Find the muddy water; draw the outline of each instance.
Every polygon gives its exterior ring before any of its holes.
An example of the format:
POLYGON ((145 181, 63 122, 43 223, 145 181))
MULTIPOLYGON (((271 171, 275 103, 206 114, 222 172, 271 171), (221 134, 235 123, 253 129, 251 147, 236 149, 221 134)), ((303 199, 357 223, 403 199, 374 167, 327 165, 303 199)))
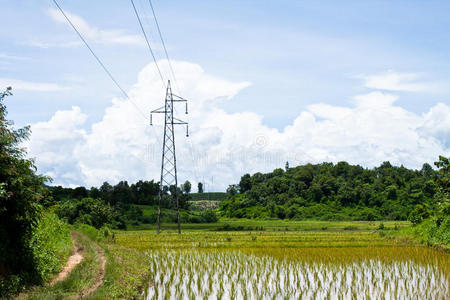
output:
MULTIPOLYGON (((207 251, 154 251, 149 254, 150 267, 154 276, 147 293, 147 299, 219 299, 384 299, 449 299, 449 271, 439 263, 449 257, 447 253, 432 252, 424 247, 411 249, 406 247, 396 249, 391 247, 385 250, 380 250, 377 256, 368 249, 366 258, 359 255, 356 260, 351 258, 354 249, 337 249, 329 248, 329 253, 323 253, 323 260, 318 255, 313 260, 307 259, 308 252, 303 249, 277 255, 277 248, 265 252, 252 253, 244 249, 228 251, 211 250, 207 251), (351 253, 344 257, 338 253, 351 253)), ((311 253, 317 253, 317 250, 311 249, 311 253)))

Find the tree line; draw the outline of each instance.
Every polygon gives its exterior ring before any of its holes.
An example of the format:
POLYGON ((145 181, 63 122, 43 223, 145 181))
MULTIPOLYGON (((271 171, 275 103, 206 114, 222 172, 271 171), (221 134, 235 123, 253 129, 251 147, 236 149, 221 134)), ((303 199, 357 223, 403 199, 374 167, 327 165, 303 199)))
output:
MULTIPOLYGON (((82 186, 73 188, 58 186, 49 186, 47 187, 50 192, 50 196, 46 199, 45 205, 49 207, 54 206, 59 217, 71 224, 80 223, 87 224, 99 228, 106 224, 113 228, 126 229, 126 225, 130 223, 136 225, 141 223, 152 224, 156 222, 156 208, 150 215, 144 216, 143 210, 141 205, 150 206, 157 206, 159 202, 160 187, 159 182, 138 180, 138 182, 130 184, 126 181, 121 181, 115 185, 105 182, 100 187, 92 187, 88 189, 82 186)), ((176 216, 173 212, 176 208, 175 192, 177 192, 179 205, 182 212, 182 221, 198 223, 211 221, 211 216, 203 218, 203 214, 193 216, 189 213, 191 197, 190 193, 192 185, 188 180, 178 187, 172 186, 162 186, 161 207, 168 212, 163 218, 164 222, 171 222, 175 221, 176 216)), ((201 194, 203 191, 203 186, 200 182, 197 189, 201 194)))
POLYGON ((246 174, 241 177, 239 184, 229 186, 227 191, 229 195, 228 199, 220 204, 219 211, 225 217, 250 218, 272 218, 301 220, 306 219, 333 220, 407 220, 413 218, 413 212, 418 210, 429 211, 434 209, 437 204, 435 196, 439 189, 438 182, 442 176, 426 162, 420 170, 411 170, 402 166, 397 167, 386 161, 378 167, 371 169, 364 168, 358 165, 351 165, 346 162, 334 163, 311 164, 290 168, 288 162, 285 169, 276 169, 268 174, 256 173, 252 175, 246 174))

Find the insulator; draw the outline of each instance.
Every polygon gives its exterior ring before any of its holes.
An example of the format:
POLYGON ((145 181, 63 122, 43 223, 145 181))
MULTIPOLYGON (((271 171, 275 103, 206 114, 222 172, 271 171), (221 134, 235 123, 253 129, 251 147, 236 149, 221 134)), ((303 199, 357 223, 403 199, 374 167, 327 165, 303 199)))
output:
POLYGON ((185 114, 188 114, 188 106, 187 102, 185 103, 186 109, 185 114))
POLYGON ((152 126, 153 125, 152 122, 152 114, 150 112, 150 125, 152 126))
POLYGON ((189 137, 189 128, 187 124, 186 127, 186 137, 189 137))

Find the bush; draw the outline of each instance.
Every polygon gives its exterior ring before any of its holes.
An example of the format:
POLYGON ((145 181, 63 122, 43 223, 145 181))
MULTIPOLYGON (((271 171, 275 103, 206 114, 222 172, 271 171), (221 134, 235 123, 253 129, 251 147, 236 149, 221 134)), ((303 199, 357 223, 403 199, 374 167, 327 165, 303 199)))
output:
POLYGON ((124 229, 126 228, 124 220, 113 207, 99 199, 87 198, 75 199, 67 200, 58 207, 57 212, 59 217, 65 219, 68 223, 73 224, 77 223, 91 225, 98 229, 107 224, 113 228, 124 229))
POLYGON ((42 217, 33 233, 31 240, 31 244, 34 258, 35 256, 37 271, 40 278, 45 281, 48 280, 50 275, 60 271, 61 267, 70 253, 72 248, 72 244, 69 227, 66 223, 61 220, 53 213, 46 213, 42 217))
POLYGON ((30 132, 29 127, 17 129, 12 128, 13 122, 6 119, 7 111, 3 101, 4 97, 12 95, 10 87, 4 92, 0 92, 0 298, 8 297, 18 291, 21 286, 29 284, 39 283, 43 280, 39 276, 39 272, 30 243, 35 228, 41 216, 42 203, 46 200, 49 191, 43 186, 47 178, 36 174, 36 168, 33 161, 26 158, 26 153, 21 144, 28 139, 30 132))
POLYGON ((410 213, 409 220, 414 224, 412 225, 416 225, 420 223, 427 218, 428 218, 429 214, 428 210, 423 206, 419 204, 420 205, 416 205, 412 212, 410 213))
POLYGON ((202 218, 204 223, 214 223, 218 221, 218 218, 216 214, 213 210, 206 210, 201 212, 201 218, 202 218))

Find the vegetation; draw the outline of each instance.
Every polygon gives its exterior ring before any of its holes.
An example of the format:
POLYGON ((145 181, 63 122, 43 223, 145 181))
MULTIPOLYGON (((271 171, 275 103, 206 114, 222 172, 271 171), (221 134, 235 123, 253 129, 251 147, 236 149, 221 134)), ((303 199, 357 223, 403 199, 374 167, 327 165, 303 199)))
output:
POLYGON ((83 259, 80 264, 75 267, 66 279, 52 286, 46 285, 34 287, 25 294, 20 295, 18 299, 66 299, 71 298, 76 299, 82 295, 82 292, 90 287, 95 281, 98 275, 99 269, 99 259, 96 245, 90 238, 83 234, 77 234, 75 237, 75 241, 82 249, 83 259))
POLYGON ((7 111, 3 101, 5 97, 11 95, 11 88, 7 88, 6 92, 0 93, 0 297, 7 297, 20 291, 25 285, 42 283, 47 279, 50 273, 55 271, 59 268, 58 264, 67 252, 68 231, 65 226, 51 215, 45 215, 42 219, 42 205, 48 197, 48 190, 43 186, 47 178, 35 173, 36 169, 33 161, 25 158, 25 150, 20 148, 20 144, 29 137, 30 131, 29 127, 18 129, 12 128, 13 122, 6 120, 7 111), (62 227, 55 237, 56 227, 62 227))
MULTIPOLYGON (((117 229, 125 229, 130 226, 135 227, 141 224, 155 224, 157 220, 157 205, 159 201, 159 184, 152 181, 142 181, 129 185, 127 181, 122 181, 113 186, 106 182, 99 188, 93 187, 88 190, 84 187, 66 188, 60 186, 48 187, 53 198, 46 202, 46 206, 56 206, 59 217, 71 224, 81 223, 100 228, 105 225, 117 229)), ((191 187, 190 181, 186 181, 178 190, 178 194, 181 212, 181 222, 186 223, 207 223, 217 219, 211 209, 218 206, 196 206, 194 210, 203 210, 199 212, 190 212, 190 205, 193 201, 190 193, 191 187)), ((162 222, 176 222, 176 208, 174 196, 175 186, 163 187, 162 208, 162 222)), ((204 195, 218 199, 226 193, 203 193, 201 194, 193 194, 196 199, 202 198, 197 195, 204 195)))
POLYGON ((345 248, 337 249, 327 248, 327 251, 321 251, 325 261, 319 256, 317 260, 310 262, 308 258, 310 254, 314 253, 315 249, 290 250, 288 255, 281 249, 273 250, 274 255, 263 255, 247 254, 244 247, 243 251, 197 251, 193 253, 187 250, 175 251, 151 251, 149 255, 149 263, 153 277, 153 283, 149 290, 148 299, 171 298, 256 299, 297 299, 310 298, 314 299, 363 298, 380 298, 389 297, 430 299, 435 298, 445 298, 449 291, 447 276, 436 266, 429 263, 435 263, 435 255, 428 256, 428 259, 421 259, 416 256, 428 254, 427 249, 407 248, 381 248, 369 249, 363 260, 334 259, 333 262, 326 262, 326 257, 337 251, 352 256, 354 251, 345 248), (392 262, 392 258, 400 254, 406 255, 410 258, 392 262), (413 260, 424 261, 424 265, 413 262, 413 260), (282 255, 285 259, 276 259, 282 255))
POLYGON ((63 266, 72 249, 72 240, 70 234, 70 230, 67 224, 59 219, 54 213, 45 213, 40 219, 36 228, 33 232, 31 240, 31 247, 35 258, 37 262, 36 268, 40 278, 45 282, 49 280, 52 275, 61 270, 61 266, 63 266))
POLYGON ((190 194, 192 202, 193 201, 200 201, 204 200, 213 201, 222 201, 226 199, 227 197, 227 193, 221 192, 205 192, 203 193, 192 193, 190 194))
POLYGON ((440 175, 428 164, 424 164, 422 169, 418 171, 405 168, 392 166, 388 161, 373 169, 365 169, 358 165, 352 166, 345 162, 336 163, 324 163, 315 165, 309 164, 285 170, 277 169, 267 174, 256 173, 251 176, 246 173, 241 179, 239 185, 230 186, 228 199, 222 202, 219 208, 221 214, 226 217, 249 218, 272 218, 300 220, 307 219, 330 220, 407 220, 413 211, 424 207, 427 212, 438 207, 434 197, 438 191, 436 182, 440 175))
MULTIPOLYGON (((159 297, 188 298, 311 298, 336 298, 340 297, 359 298, 377 295, 388 295, 395 298, 402 294, 404 298, 441 298, 448 294, 450 266, 447 253, 395 239, 389 239, 378 233, 395 230, 399 226, 405 226, 407 222, 384 222, 384 230, 375 230, 380 226, 380 222, 280 221, 267 221, 247 220, 253 224, 266 225, 271 231, 235 232, 209 232, 209 228, 177 234, 173 231, 157 235, 146 231, 121 231, 116 233, 116 244, 149 253, 150 279, 151 284, 147 295, 151 300, 159 297), (309 231, 293 231, 290 223, 303 223, 303 228, 309 231), (357 231, 344 229, 352 226, 357 227, 357 231), (290 229, 286 231, 282 226, 283 222, 290 229)), ((230 221, 231 226, 235 226, 242 220, 230 221)))
POLYGON ((83 260, 70 274, 67 279, 52 286, 36 286, 25 294, 22 294, 19 299, 77 299, 83 295, 82 299, 136 299, 140 298, 149 281, 149 268, 142 267, 142 262, 147 259, 146 253, 142 252, 115 244, 114 233, 105 227, 99 229, 82 223, 77 229, 78 234, 74 235, 76 244, 82 249, 83 260), (106 260, 106 273, 103 280, 103 284, 89 295, 85 296, 84 293, 98 280, 100 259, 99 254, 99 248, 103 249, 106 260))
POLYGON ((414 226, 403 231, 403 235, 411 236, 417 238, 422 242, 432 246, 436 246, 450 249, 450 201, 449 197, 450 193, 450 163, 448 158, 440 156, 438 161, 434 163, 439 170, 439 175, 436 180, 437 191, 434 196, 435 204, 431 210, 428 206, 417 205, 411 214, 410 218, 414 226))

